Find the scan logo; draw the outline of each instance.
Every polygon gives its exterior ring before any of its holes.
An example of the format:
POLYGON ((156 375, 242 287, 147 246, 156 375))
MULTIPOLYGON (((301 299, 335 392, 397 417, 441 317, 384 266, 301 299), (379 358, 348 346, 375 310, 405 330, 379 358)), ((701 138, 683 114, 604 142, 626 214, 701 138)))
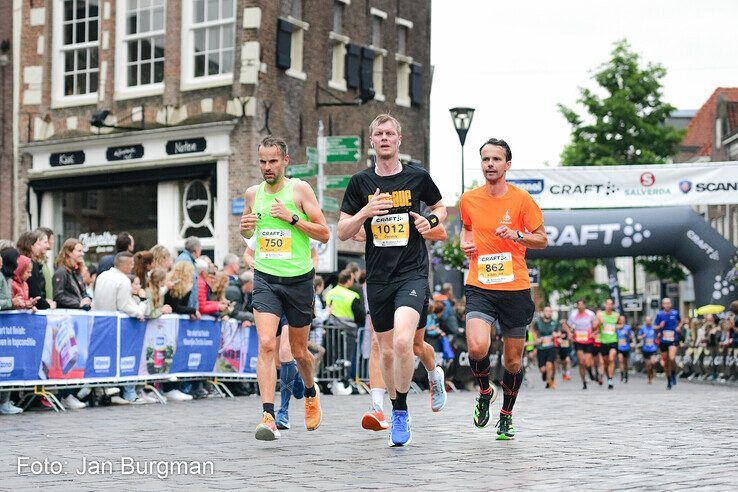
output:
POLYGON ((685 194, 689 193, 692 189, 692 185, 691 181, 687 180, 683 180, 679 182, 679 187, 681 191, 685 194))

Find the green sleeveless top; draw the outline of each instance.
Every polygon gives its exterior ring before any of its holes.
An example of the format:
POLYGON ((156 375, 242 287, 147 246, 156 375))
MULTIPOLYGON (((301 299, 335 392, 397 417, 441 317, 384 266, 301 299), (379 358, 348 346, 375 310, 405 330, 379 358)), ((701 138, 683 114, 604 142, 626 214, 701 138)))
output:
POLYGON ((255 259, 255 270, 267 274, 282 277, 296 277, 307 273, 313 269, 308 235, 288 223, 271 216, 271 208, 277 197, 291 213, 299 216, 300 220, 307 220, 307 215, 298 210, 294 201, 294 188, 296 181, 292 179, 287 179, 282 189, 274 194, 269 194, 266 190, 266 182, 262 182, 257 190, 252 211, 257 215, 255 259))
POLYGON ((617 324, 620 314, 614 311, 608 315, 605 311, 601 311, 600 313, 602 320, 602 324, 600 327, 600 334, 601 332, 600 342, 604 344, 617 343, 617 324))

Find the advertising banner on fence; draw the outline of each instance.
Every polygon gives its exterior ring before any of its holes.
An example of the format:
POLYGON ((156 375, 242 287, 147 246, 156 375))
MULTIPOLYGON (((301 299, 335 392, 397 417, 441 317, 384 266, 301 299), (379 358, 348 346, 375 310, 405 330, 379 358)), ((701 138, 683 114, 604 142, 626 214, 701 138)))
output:
POLYGON ((529 192, 542 209, 645 207, 708 204, 738 204, 738 162, 712 162, 705 163, 637 165, 629 166, 580 166, 533 169, 518 169, 513 167, 507 174, 507 180, 529 192))
POLYGON ((209 318, 197 320, 171 315, 143 321, 114 313, 55 310, 40 314, 21 312, 0 313, 0 385, 80 383, 86 381, 127 381, 163 380, 170 376, 255 376, 258 344, 255 327, 244 327, 235 320, 222 321, 209 318))
POLYGON ((114 315, 95 316, 60 310, 44 316, 27 313, 14 313, 0 316, 0 383, 11 381, 42 381, 47 384, 57 381, 103 380, 116 377, 117 371, 117 333, 118 317, 114 315))

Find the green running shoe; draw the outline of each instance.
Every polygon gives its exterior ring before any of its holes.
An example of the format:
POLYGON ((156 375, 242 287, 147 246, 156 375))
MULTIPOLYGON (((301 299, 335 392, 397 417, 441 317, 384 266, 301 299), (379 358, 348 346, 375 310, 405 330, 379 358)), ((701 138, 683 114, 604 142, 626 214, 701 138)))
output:
POLYGON ((500 415, 500 418, 496 425, 498 429, 497 432, 497 440, 510 440, 514 439, 515 435, 515 430, 513 424, 511 415, 500 415))
POLYGON ((490 385, 491 393, 487 396, 480 394, 475 401, 477 402, 474 411, 474 418, 473 416, 474 423, 477 428, 486 428, 489 422, 489 406, 496 400, 498 393, 497 389, 494 384, 490 385))

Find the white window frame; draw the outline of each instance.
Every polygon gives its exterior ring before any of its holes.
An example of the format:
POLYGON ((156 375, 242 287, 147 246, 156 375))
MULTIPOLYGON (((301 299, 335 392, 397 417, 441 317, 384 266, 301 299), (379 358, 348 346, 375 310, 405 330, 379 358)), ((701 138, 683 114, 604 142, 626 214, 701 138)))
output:
POLYGON ((395 102, 396 106, 411 107, 410 87, 411 65, 413 62, 413 58, 405 55, 396 54, 395 58, 397 62, 397 81, 396 85, 397 89, 397 96, 395 102))
POLYGON ((291 38, 291 52, 290 56, 291 64, 289 68, 285 71, 286 75, 305 81, 308 75, 303 71, 304 37, 304 32, 309 30, 309 24, 290 15, 286 19, 293 27, 291 38))
MULTIPOLYGON (((375 93, 374 99, 381 102, 386 100, 384 93, 384 86, 383 82, 384 76, 383 72, 384 68, 384 59, 387 55, 388 51, 380 46, 374 45, 374 24, 375 20, 379 20, 381 25, 388 17, 387 13, 374 7, 371 7, 370 11, 372 18, 371 32, 372 32, 371 38, 372 43, 370 44, 369 48, 373 50, 375 54, 373 65, 373 86, 375 93)), ((382 41, 381 36, 380 32, 380 41, 382 41)))
MULTIPOLYGON (((236 62, 235 58, 236 52, 235 46, 236 30, 236 7, 237 1, 233 0, 233 16, 232 24, 234 28, 234 38, 233 42, 234 50, 234 61, 231 73, 212 75, 207 75, 199 77, 194 77, 194 31, 193 18, 194 2, 191 0, 183 0, 182 5, 182 18, 181 35, 182 39, 181 56, 181 77, 180 90, 185 91, 198 89, 231 85, 234 79, 234 73, 236 62)), ((204 28, 225 25, 230 22, 220 20, 205 22, 197 25, 198 28, 204 28)))
POLYGON ((51 108, 57 108, 95 104, 98 100, 100 88, 104 81, 100 60, 102 31, 101 26, 103 18, 102 12, 103 6, 102 1, 98 2, 98 39, 94 42, 88 42, 74 45, 76 49, 96 47, 98 51, 98 91, 80 95, 64 95, 64 66, 65 60, 63 55, 66 50, 63 49, 63 22, 64 0, 56 0, 53 5, 52 40, 52 77, 51 108))
POLYGON ((127 86, 127 74, 128 46, 127 41, 147 37, 153 37, 159 35, 166 37, 166 16, 167 0, 164 1, 164 25, 161 32, 152 30, 143 35, 138 34, 132 35, 126 35, 127 7, 127 0, 117 0, 116 11, 116 39, 115 84, 115 92, 114 99, 119 100, 150 96, 160 95, 164 93, 164 82, 133 86, 127 86))
POLYGON ((715 122, 715 148, 719 150, 722 146, 722 142, 723 138, 722 133, 722 120, 720 117, 716 117, 715 122))
POLYGON ((341 91, 347 91, 347 83, 345 73, 345 65, 346 47, 350 42, 350 37, 331 31, 328 38, 333 42, 332 55, 332 61, 331 78, 328 83, 329 88, 341 91))

